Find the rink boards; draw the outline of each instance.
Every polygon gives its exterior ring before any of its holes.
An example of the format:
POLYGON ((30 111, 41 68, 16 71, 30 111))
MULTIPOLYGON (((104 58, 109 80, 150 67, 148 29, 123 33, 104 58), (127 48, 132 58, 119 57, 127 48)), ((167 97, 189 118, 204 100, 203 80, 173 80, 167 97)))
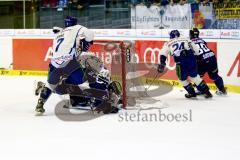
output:
MULTIPOLYGON (((0 75, 30 76, 46 76, 47 74, 48 64, 51 57, 52 49, 51 47, 52 43, 52 37, 16 36, 7 36, 3 37, 0 37, 0 68, 3 68, 0 71, 0 75), (6 68, 7 70, 3 69, 6 68)), ((219 73, 223 78, 228 90, 236 93, 240 93, 240 40, 236 39, 207 39, 208 45, 216 54, 218 61, 219 73)), ((110 42, 117 40, 126 41, 131 44, 131 50, 132 58, 135 59, 133 63, 141 64, 146 64, 148 68, 158 63, 159 57, 163 44, 167 39, 163 38, 138 38, 114 37, 116 38, 108 37, 97 37, 94 46, 90 50, 96 54, 99 58, 103 60, 106 65, 110 65, 111 54, 107 51, 104 50, 102 45, 99 45, 102 40, 107 40, 110 42)), ((167 67, 169 71, 164 75, 160 78, 170 82, 173 86, 181 86, 177 82, 177 78, 175 72, 175 65, 172 58, 168 57, 167 67)), ((154 79, 154 73, 139 77, 146 83, 149 79, 154 79)), ((210 85, 212 89, 215 89, 214 85, 211 85, 212 81, 206 75, 204 78, 210 85)), ((155 71, 153 68, 151 71, 155 71)))

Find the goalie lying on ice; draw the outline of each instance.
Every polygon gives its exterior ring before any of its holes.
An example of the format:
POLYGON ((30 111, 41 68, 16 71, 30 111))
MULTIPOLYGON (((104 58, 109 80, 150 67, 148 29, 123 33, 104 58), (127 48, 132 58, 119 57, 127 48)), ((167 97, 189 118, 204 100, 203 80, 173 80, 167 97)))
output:
POLYGON ((39 82, 36 91, 36 95, 40 94, 37 105, 35 110, 37 114, 35 115, 42 115, 45 111, 43 106, 53 92, 61 95, 64 94, 70 94, 72 105, 78 105, 79 102, 86 101, 91 101, 91 105, 97 112, 110 113, 114 113, 118 112, 117 104, 120 98, 121 92, 121 87, 119 83, 110 81, 110 73, 104 66, 98 58, 91 54, 88 54, 87 52, 89 48, 93 43, 93 32, 85 27, 77 24, 77 19, 73 17, 67 17, 65 20, 65 29, 58 28, 54 28, 55 37, 53 43, 53 56, 49 65, 49 70, 47 82, 46 84, 39 82), (89 88, 84 88, 83 83, 89 82, 89 88))

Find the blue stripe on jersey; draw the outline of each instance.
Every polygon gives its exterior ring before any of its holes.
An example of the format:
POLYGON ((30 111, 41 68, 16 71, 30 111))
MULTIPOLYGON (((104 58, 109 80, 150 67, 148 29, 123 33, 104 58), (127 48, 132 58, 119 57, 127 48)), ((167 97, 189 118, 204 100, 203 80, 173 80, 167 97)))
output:
MULTIPOLYGON (((73 49, 75 48, 75 52, 76 50, 76 41, 78 34, 82 28, 83 27, 80 27, 76 35, 75 40, 75 44, 74 42, 73 46, 70 51, 69 54, 71 54, 73 49)), ((74 53, 73 57, 74 59, 76 55, 76 51, 75 54, 74 53)))

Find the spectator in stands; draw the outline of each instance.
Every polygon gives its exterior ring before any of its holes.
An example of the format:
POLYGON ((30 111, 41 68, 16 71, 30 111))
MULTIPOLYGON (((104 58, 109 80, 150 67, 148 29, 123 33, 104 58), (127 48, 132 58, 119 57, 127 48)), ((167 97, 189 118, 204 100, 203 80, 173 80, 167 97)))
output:
POLYGON ((168 0, 161 0, 161 6, 165 6, 169 4, 171 2, 168 0))
POLYGON ((179 4, 180 2, 180 5, 183 5, 189 2, 186 0, 180 0, 179 4))
POLYGON ((145 5, 149 8, 154 2, 154 0, 145 0, 145 5))
POLYGON ((153 5, 157 5, 160 6, 161 2, 161 0, 154 0, 154 1, 153 5))
POLYGON ((59 0, 58 3, 58 9, 56 10, 61 11, 63 11, 63 8, 66 8, 68 3, 68 0, 59 0))
POLYGON ((181 0, 171 0, 170 3, 172 5, 178 4, 180 1, 181 0))
POLYGON ((188 0, 188 3, 192 4, 197 3, 197 0, 188 0))
POLYGON ((131 0, 132 7, 133 6, 135 6, 143 2, 141 1, 143 0, 131 0))
POLYGON ((137 5, 145 5, 144 0, 131 0, 131 7, 135 7, 137 5))
POLYGON ((73 9, 81 10, 89 6, 90 5, 90 1, 78 0, 71 0, 70 2, 69 0, 70 7, 73 9))
POLYGON ((136 6, 138 4, 138 0, 131 0, 131 4, 132 6, 136 6))
POLYGON ((47 7, 48 8, 52 7, 53 8, 57 6, 57 0, 43 0, 42 3, 43 7, 47 7))
POLYGON ((210 0, 205 0, 201 3, 205 4, 209 4, 210 2, 210 0))

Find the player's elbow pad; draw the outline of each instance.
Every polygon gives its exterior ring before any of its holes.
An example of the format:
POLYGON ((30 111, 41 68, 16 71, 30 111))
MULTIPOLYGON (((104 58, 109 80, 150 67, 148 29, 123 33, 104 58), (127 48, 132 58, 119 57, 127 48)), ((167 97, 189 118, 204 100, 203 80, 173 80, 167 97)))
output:
POLYGON ((85 34, 85 40, 89 42, 92 42, 94 38, 94 32, 88 29, 85 34))

